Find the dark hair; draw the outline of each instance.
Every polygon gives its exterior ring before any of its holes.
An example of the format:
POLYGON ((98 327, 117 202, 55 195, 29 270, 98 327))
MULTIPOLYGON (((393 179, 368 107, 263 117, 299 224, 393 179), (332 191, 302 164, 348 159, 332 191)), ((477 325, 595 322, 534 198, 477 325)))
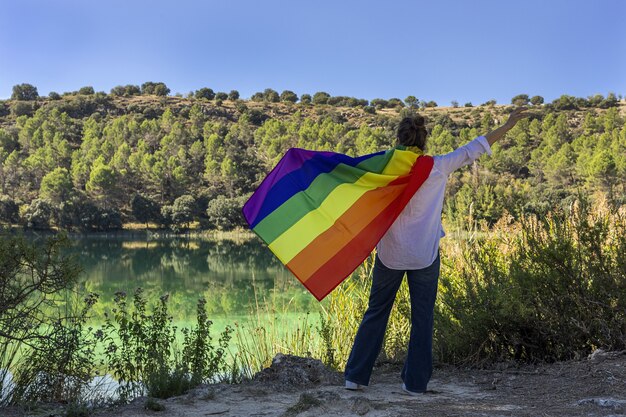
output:
POLYGON ((427 131, 424 124, 425 120, 423 116, 417 115, 403 118, 398 125, 397 134, 398 141, 400 145, 409 146, 416 146, 423 150, 425 150, 427 131))

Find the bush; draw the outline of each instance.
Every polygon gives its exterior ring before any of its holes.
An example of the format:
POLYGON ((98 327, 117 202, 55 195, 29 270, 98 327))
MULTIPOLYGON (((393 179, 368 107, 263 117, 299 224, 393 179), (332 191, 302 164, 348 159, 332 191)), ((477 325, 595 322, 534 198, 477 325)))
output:
POLYGON ((52 207, 47 200, 40 199, 34 199, 31 203, 25 210, 22 216, 26 227, 35 230, 46 230, 50 229, 50 222, 52 214, 52 207))
POLYGON ((512 226, 501 224, 482 238, 469 241, 463 247, 464 255, 453 269, 443 274, 441 300, 438 305, 437 342, 440 358, 453 363, 514 359, 529 361, 553 361, 584 357, 598 347, 610 350, 623 350, 626 346, 626 280, 626 263, 622 262, 626 249, 626 217, 605 207, 591 208, 587 202, 579 201, 567 210, 558 210, 544 217, 528 216, 512 226))
POLYGON ((1 194, 0 199, 0 221, 2 221, 10 224, 19 223, 19 207, 16 202, 9 197, 1 194))
POLYGON ((0 379, 0 385, 7 375, 7 370, 12 370, 12 386, 5 386, 0 405, 37 401, 74 401, 78 399, 82 387, 94 374, 93 340, 88 335, 85 325, 91 307, 98 297, 89 294, 82 303, 73 303, 65 292, 77 282, 80 268, 72 258, 60 254, 70 244, 64 234, 51 237, 42 242, 30 243, 20 236, 15 236, 3 233, 0 243, 0 285, 3 289, 0 293, 0 379))
POLYGON ((11 98, 13 100, 21 100, 25 101, 36 100, 39 96, 38 92, 36 87, 32 85, 27 83, 22 84, 14 85, 12 89, 12 93, 11 98))
POLYGON ((91 95, 95 94, 95 91, 93 87, 91 86, 83 86, 85 87, 81 87, 78 91, 78 94, 85 95, 91 95))
POLYGON ((196 90, 194 94, 195 98, 200 99, 212 100, 215 98, 215 94, 213 90, 209 88, 202 88, 198 90, 196 90))
POLYGON ((249 197, 249 195, 241 196, 242 197, 230 198, 219 196, 211 201, 210 201, 206 212, 208 217, 209 223, 215 228, 219 230, 231 230, 237 227, 246 227, 247 225, 241 211, 243 205, 249 197))
POLYGON ((35 110, 34 104, 29 102, 23 101, 14 101, 10 107, 11 114, 15 117, 24 116, 29 116, 29 117, 33 115, 35 110))
POLYGON ((115 308, 107 318, 98 338, 106 343, 105 354, 108 367, 120 383, 119 393, 122 399, 129 399, 135 396, 148 394, 153 397, 166 398, 184 393, 188 389, 201 383, 213 382, 227 378, 228 367, 225 356, 232 331, 229 327, 220 335, 217 344, 213 344, 210 330, 212 323, 207 316, 205 299, 199 299, 197 306, 197 320, 195 328, 182 330, 183 336, 181 356, 176 355, 176 328, 172 323, 172 318, 168 310, 169 295, 163 295, 149 312, 148 303, 141 288, 136 289, 130 306, 125 292, 117 292, 114 300, 115 308))

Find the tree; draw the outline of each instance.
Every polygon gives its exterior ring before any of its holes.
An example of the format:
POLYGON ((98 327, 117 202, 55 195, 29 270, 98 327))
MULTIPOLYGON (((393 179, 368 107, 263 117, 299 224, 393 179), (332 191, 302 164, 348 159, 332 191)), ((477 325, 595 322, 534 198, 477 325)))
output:
POLYGON ((329 94, 325 92, 317 92, 313 95, 312 102, 315 105, 320 105, 327 104, 329 97, 330 99, 330 94, 329 94))
POLYGON ((388 107, 388 105, 389 105, 387 100, 380 98, 376 98, 370 101, 371 105, 377 109, 382 109, 388 107))
POLYGON ((418 104, 418 100, 415 96, 411 95, 410 95, 406 97, 404 101, 407 106, 411 108, 416 108, 418 104))
POLYGON ((388 106, 393 108, 398 107, 404 107, 404 105, 403 101, 398 98, 390 98, 388 101, 388 106))
POLYGON ((19 222, 19 208, 16 202, 9 197, 4 195, 0 195, 0 221, 2 221, 11 224, 19 222))
POLYGON ((292 91, 288 90, 284 90, 281 94, 280 97, 280 101, 293 103, 297 102, 298 98, 298 96, 292 91))
POLYGON ((30 84, 24 83, 22 84, 14 85, 12 89, 12 93, 11 98, 13 100, 21 100, 25 101, 36 100, 39 96, 38 92, 36 87, 30 84))
POLYGON ((258 102, 260 102, 264 100, 264 94, 261 92, 255 92, 251 97, 251 101, 258 102))
POLYGON ((26 224, 26 227, 37 230, 48 230, 50 227, 50 221, 52 213, 52 207, 46 200, 40 199, 34 199, 26 209, 23 215, 23 218, 26 224))
POLYGON ((69 198, 73 190, 70 172, 65 167, 58 167, 46 174, 42 179, 39 193, 40 197, 48 200, 53 203, 57 204, 69 198))
POLYGON ((194 220, 197 214, 197 206, 196 201, 191 195, 184 195, 177 198, 171 206, 165 206, 161 208, 161 213, 164 218, 171 227, 176 231, 182 225, 184 229, 189 229, 190 222, 194 220))
POLYGON ((161 223, 162 219, 159 206, 156 202, 139 194, 135 194, 132 198, 130 202, 131 209, 133 217, 138 221, 146 224, 146 229, 149 222, 161 223))
POLYGON ((215 96, 215 99, 219 101, 227 100, 228 98, 228 94, 224 92, 217 92, 215 96))
POLYGON ((473 107, 473 104, 470 102, 468 102, 464 104, 464 107, 473 107))
POLYGON ((81 87, 78 91, 78 94, 85 95, 91 95, 95 94, 95 91, 93 87, 91 86, 83 86, 85 87, 81 87))
POLYGON ((426 101, 425 107, 433 107, 433 108, 438 106, 436 102, 432 100, 427 102, 426 101))
POLYGON ((544 103, 544 99, 542 96, 536 95, 537 96, 533 96, 530 100, 530 102, 533 106, 537 106, 540 105, 544 103))
POLYGON ((240 97, 240 95, 238 91, 236 90, 231 90, 228 95, 228 99, 234 101, 239 99, 240 97))
POLYGON ((215 98, 215 94, 213 90, 210 88, 206 88, 206 87, 195 91, 195 98, 200 99, 212 100, 215 98))
POLYGON ((310 94, 303 94, 300 99, 300 103, 303 104, 311 104, 312 100, 312 98, 310 94))
POLYGON ((141 87, 141 94, 145 95, 149 95, 166 96, 170 93, 170 89, 162 82, 144 82, 141 87))
POLYGON ((237 227, 245 227, 247 224, 241 212, 241 208, 250 195, 246 195, 234 198, 228 198, 220 195, 209 202, 206 212, 210 224, 219 230, 231 230, 237 227))
POLYGON ((60 100, 61 98, 60 94, 56 93, 58 92, 51 91, 48 96, 49 99, 52 100, 60 100))
POLYGON ((526 94, 521 94, 514 96, 511 100, 511 104, 513 104, 519 106, 524 106, 528 104, 529 102, 529 96, 526 94))
POLYGON ((452 99, 451 104, 453 108, 458 108, 459 106, 459 102, 455 100, 453 100, 452 99))
POLYGON ((139 86, 128 84, 130 85, 121 86, 121 85, 113 87, 110 91, 111 96, 112 95, 123 96, 130 96, 139 95, 141 94, 141 90, 139 86))
POLYGON ((279 102, 280 98, 278 93, 274 90, 270 88, 268 88, 264 90, 263 95, 265 101, 270 102, 279 102))

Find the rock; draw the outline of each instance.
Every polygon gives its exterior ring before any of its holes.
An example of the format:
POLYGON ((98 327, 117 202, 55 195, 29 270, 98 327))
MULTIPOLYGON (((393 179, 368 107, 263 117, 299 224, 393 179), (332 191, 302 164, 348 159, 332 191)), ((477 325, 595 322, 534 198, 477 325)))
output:
POLYGON ((370 400, 364 397, 360 397, 362 398, 355 398, 353 404, 351 408, 352 412, 360 416, 362 416, 368 413, 372 408, 370 401, 370 400))
POLYGON ((273 389, 287 391, 304 388, 309 388, 321 385, 333 385, 342 383, 342 378, 339 373, 326 367, 322 362, 316 359, 299 357, 298 356, 278 354, 273 360, 271 366, 254 375, 253 382, 261 382, 265 384, 271 384, 273 389))
POLYGON ((622 410, 626 405, 626 400, 615 399, 609 398, 591 398, 589 399, 583 399, 578 401, 577 405, 596 405, 602 408, 608 408, 616 410, 622 410))

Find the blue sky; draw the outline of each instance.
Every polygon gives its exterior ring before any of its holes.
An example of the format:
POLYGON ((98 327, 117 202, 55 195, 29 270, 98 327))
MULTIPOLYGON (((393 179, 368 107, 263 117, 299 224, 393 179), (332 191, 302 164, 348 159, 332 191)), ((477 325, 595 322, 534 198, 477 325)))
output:
POLYGON ((9 98, 13 84, 27 82, 37 86, 40 94, 75 90, 86 85, 108 92, 113 86, 163 80, 174 92, 185 93, 206 86, 218 91, 238 90, 244 99, 268 87, 281 91, 287 88, 299 94, 321 92, 369 99, 414 96, 448 106, 451 100, 479 104, 492 98, 507 104, 515 94, 543 95, 548 101, 563 94, 583 96, 612 91, 626 96, 626 0, 528 0, 520 1, 472 0, 387 1, 295 0, 150 1, 32 0, 0 1, 0 98, 9 98))

